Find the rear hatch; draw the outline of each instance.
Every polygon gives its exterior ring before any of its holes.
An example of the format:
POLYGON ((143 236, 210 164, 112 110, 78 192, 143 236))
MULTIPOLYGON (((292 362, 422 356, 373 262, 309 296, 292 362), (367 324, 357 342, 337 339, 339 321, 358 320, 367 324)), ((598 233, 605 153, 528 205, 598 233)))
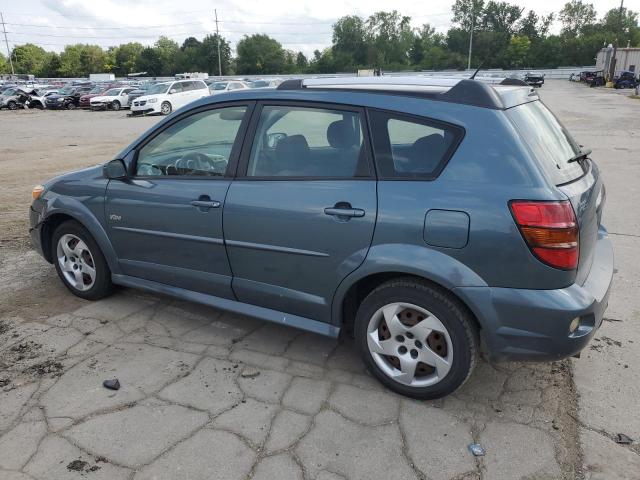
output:
POLYGON ((541 101, 535 101, 506 110, 507 114, 515 125, 525 143, 537 160, 540 166, 553 183, 571 202, 576 216, 579 228, 579 242, 580 254, 576 279, 576 283, 583 284, 589 273, 592 264, 604 200, 604 189, 597 166, 587 158, 571 161, 582 154, 584 150, 571 136, 557 119, 544 105, 541 101))

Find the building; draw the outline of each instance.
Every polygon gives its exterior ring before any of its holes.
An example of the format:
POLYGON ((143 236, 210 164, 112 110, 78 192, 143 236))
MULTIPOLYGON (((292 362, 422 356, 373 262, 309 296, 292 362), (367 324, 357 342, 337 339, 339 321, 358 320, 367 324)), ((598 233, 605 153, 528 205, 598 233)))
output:
MULTIPOLYGON (((629 71, 636 72, 640 71, 640 48, 633 48, 628 47, 624 48, 618 48, 616 54, 616 64, 615 69, 616 75, 622 71, 629 71)), ((596 70, 604 70, 605 72, 609 71, 611 59, 613 52, 613 48, 610 46, 600 50, 597 55, 596 60, 596 70)))

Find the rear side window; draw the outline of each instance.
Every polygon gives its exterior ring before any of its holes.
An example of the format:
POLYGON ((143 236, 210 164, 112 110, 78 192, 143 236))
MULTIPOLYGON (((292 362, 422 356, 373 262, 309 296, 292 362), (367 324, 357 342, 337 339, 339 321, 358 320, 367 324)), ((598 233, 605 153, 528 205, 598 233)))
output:
POLYGON ((577 179, 584 174, 584 169, 580 162, 569 162, 570 159, 580 153, 580 147, 550 111, 539 100, 521 105, 507 110, 507 114, 514 124, 524 142, 538 161, 541 166, 556 185, 567 183, 577 179))
POLYGON ((445 163, 454 151, 462 136, 462 130, 455 127, 430 120, 381 111, 373 110, 369 112, 376 163, 380 177, 389 179, 398 178, 434 178, 442 169, 445 163))

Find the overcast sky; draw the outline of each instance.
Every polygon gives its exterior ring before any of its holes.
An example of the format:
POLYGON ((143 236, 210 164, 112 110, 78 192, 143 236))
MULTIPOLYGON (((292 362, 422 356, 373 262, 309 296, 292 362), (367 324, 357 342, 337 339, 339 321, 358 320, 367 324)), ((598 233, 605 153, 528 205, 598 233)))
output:
MULTIPOLYGON (((412 17, 412 24, 417 27, 428 22, 439 31, 446 31, 450 26, 452 0, 312 0, 63 0, 0 0, 0 10, 3 14, 10 46, 29 42, 37 44, 48 50, 61 51, 68 43, 91 43, 105 47, 133 41, 151 45, 160 35, 165 35, 181 43, 188 35, 201 39, 208 33, 215 31, 214 8, 217 8, 220 32, 235 45, 244 35, 258 32, 267 34, 277 39, 288 49, 302 51, 309 56, 316 49, 323 49, 331 44, 331 24, 341 16, 355 14, 366 17, 376 11, 396 9, 402 14, 412 17)), ((566 0, 509 0, 527 9, 533 9, 541 15, 559 10, 566 0)), ((619 6, 619 0, 591 0, 600 16, 609 9, 619 6)), ((625 6, 640 12, 640 0, 625 0, 625 6)), ((2 51, 6 55, 4 37, 0 36, 2 51)))

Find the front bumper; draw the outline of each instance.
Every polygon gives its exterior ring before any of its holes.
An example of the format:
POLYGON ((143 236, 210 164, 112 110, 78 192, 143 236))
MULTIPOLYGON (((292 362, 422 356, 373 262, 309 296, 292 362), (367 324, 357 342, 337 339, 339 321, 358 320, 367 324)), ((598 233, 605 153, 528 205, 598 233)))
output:
POLYGON ((42 246, 42 228, 43 224, 41 220, 41 214, 37 211, 31 206, 29 210, 29 216, 30 224, 29 231, 30 239, 31 243, 34 248, 41 256, 45 257, 42 246))
POLYGON ((143 102, 137 101, 132 102, 130 106, 130 110, 133 115, 160 113, 161 111, 161 102, 150 103, 147 101, 141 101, 143 102))
POLYGON ((566 288, 554 290, 535 290, 489 287, 461 287, 454 290, 465 300, 480 322, 482 335, 489 357, 493 360, 527 360, 538 361, 557 360, 577 354, 586 347, 600 326, 607 306, 613 275, 613 249, 605 229, 601 227, 589 276, 582 285, 574 284, 566 288), (572 334, 568 326, 575 317, 580 317, 580 327, 572 334))

